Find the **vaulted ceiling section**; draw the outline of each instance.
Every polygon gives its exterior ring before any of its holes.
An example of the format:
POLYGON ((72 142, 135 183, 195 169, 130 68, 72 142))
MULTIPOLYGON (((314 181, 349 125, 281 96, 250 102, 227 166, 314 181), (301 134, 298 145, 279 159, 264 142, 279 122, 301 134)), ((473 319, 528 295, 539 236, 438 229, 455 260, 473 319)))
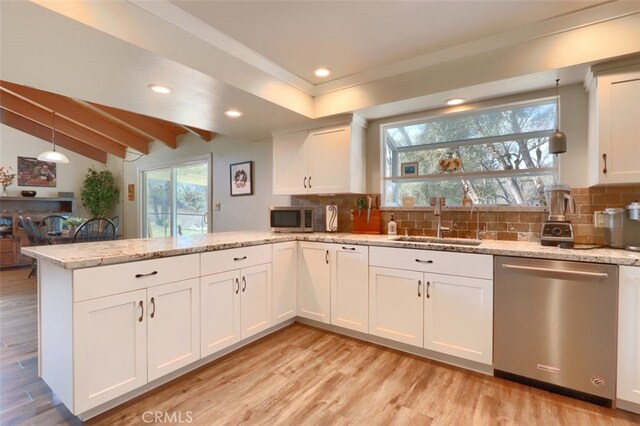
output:
POLYGON ((210 131, 186 126, 106 106, 88 102, 5 81, 0 80, 0 122, 6 125, 46 141, 52 141, 53 114, 55 111, 55 140, 57 145, 101 163, 107 163, 107 153, 124 159, 128 148, 143 154, 149 154, 149 144, 158 140, 174 150, 177 146, 177 137, 186 133, 191 133, 208 142, 213 139, 214 134, 210 131))

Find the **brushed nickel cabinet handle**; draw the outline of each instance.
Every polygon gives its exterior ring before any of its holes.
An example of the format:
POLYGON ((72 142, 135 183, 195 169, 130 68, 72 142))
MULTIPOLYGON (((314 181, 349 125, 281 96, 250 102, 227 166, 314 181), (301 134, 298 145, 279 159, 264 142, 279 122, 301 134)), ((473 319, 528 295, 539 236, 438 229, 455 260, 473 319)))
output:
POLYGON ((433 260, 427 260, 415 259, 415 262, 422 263, 432 264, 433 262, 433 260))
POLYGON ((312 188, 311 183, 311 176, 309 176, 309 188, 312 188))
POLYGON ((421 280, 418 280, 418 297, 421 297, 420 286, 421 288, 421 280))
POLYGON ((304 187, 306 190, 307 186, 307 182, 306 184, 307 178, 305 175, 303 182, 304 187))
POLYGON ((234 257, 233 260, 236 261, 246 260, 247 258, 247 256, 242 256, 244 257, 234 257))
POLYGON ((240 289, 240 286, 238 278, 235 279, 236 285, 236 289, 235 294, 238 294, 240 289))
POLYGON ((243 275, 242 279, 243 283, 243 287, 242 291, 245 292, 247 284, 246 281, 246 279, 243 275))
POLYGON ((603 170, 603 174, 607 174, 607 154, 605 153, 604 152, 602 156, 603 158, 604 166, 603 170))
POLYGON ((329 264, 329 252, 330 251, 326 250, 325 258, 326 264, 329 264))
POLYGON ((426 297, 429 298, 430 298, 429 287, 430 289, 430 283, 431 282, 427 281, 426 288, 426 297))
POLYGON ((140 301, 139 302, 139 306, 141 309, 141 314, 139 318, 139 322, 141 322, 143 321, 144 313, 144 305, 142 300, 140 301))
POLYGON ((149 273, 143 274, 137 274, 136 273, 135 278, 139 278, 149 276, 153 276, 157 274, 158 272, 159 271, 154 271, 149 273))
POLYGON ((150 301, 151 304, 153 308, 153 310, 150 314, 150 317, 153 318, 154 318, 156 309, 155 302, 155 300, 153 296, 150 301))

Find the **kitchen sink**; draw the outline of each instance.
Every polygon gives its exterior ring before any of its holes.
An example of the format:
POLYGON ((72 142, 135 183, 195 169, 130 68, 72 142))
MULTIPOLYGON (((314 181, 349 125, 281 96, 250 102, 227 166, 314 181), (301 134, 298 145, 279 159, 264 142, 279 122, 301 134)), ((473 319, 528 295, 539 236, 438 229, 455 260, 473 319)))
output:
POLYGON ((439 244, 448 245, 479 246, 482 241, 474 239, 454 238, 438 238, 434 237, 412 236, 400 236, 396 237, 390 238, 391 240, 396 241, 419 243, 439 244))

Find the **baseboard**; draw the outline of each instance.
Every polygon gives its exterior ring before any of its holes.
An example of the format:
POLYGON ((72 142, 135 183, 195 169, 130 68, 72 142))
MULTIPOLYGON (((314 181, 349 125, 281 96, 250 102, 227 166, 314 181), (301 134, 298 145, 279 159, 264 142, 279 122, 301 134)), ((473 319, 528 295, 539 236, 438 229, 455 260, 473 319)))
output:
POLYGON ((618 399, 614 402, 616 402, 616 408, 631 412, 638 414, 640 414, 640 404, 623 400, 618 399))

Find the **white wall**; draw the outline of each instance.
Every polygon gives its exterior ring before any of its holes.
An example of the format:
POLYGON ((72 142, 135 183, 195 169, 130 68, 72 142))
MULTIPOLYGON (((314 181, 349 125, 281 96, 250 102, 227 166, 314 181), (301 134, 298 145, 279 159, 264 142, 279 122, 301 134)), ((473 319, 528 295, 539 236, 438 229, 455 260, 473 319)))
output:
MULTIPOLYGON (((82 205, 80 197, 80 189, 88 168, 93 166, 98 170, 105 168, 111 170, 118 185, 122 183, 122 160, 108 153, 106 166, 101 163, 92 160, 58 146, 55 149, 65 154, 71 161, 67 164, 57 164, 56 169, 56 187, 34 187, 18 186, 17 178, 8 189, 9 196, 20 196, 20 190, 33 190, 37 191, 36 197, 58 197, 58 192, 73 192, 76 200, 76 215, 84 217, 91 216, 82 205)), ((51 149, 51 143, 37 138, 8 126, 0 123, 0 165, 5 167, 10 166, 15 174, 17 170, 17 157, 36 157, 41 153, 51 149)), ((112 215, 122 215, 120 202, 115 207, 112 215)))
POLYGON ((212 212, 213 232, 240 230, 268 230, 267 208, 271 205, 290 205, 290 197, 272 196, 272 144, 270 139, 256 142, 250 142, 217 134, 211 142, 205 142, 189 133, 180 138, 176 151, 158 142, 152 143, 149 155, 132 162, 125 162, 125 186, 132 183, 136 185, 136 201, 124 200, 124 234, 126 238, 140 238, 141 213, 140 206, 141 199, 140 176, 141 170, 173 164, 213 154, 212 170, 213 178, 213 191, 212 204, 221 203, 221 210, 212 212), (229 191, 230 185, 229 164, 251 160, 254 161, 254 196, 231 197, 229 191))
MULTIPOLYGON (((567 152, 560 155, 560 181, 573 187, 588 187, 588 96, 582 84, 575 84, 560 88, 561 106, 561 114, 560 118, 561 130, 567 135, 567 152)), ((445 108, 395 116, 369 122, 367 132, 367 192, 376 193, 381 191, 380 179, 381 173, 381 152, 380 127, 385 124, 441 115, 453 112, 470 110, 476 108, 485 108, 502 104, 555 96, 555 89, 551 89, 482 101, 457 107, 445 108)))

